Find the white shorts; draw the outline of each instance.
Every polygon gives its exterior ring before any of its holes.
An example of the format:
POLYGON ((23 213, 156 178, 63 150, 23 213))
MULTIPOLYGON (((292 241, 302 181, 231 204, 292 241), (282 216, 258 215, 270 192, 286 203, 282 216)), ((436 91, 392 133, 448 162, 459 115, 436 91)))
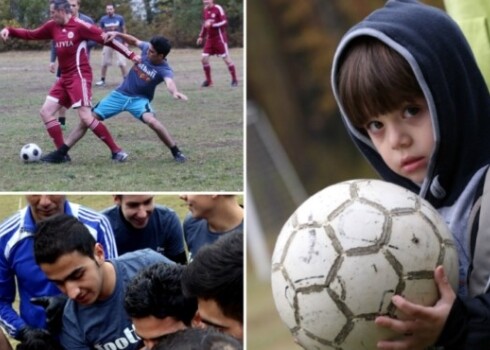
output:
POLYGON ((117 61, 117 65, 120 66, 126 66, 126 57, 122 54, 119 52, 108 46, 104 46, 102 52, 102 65, 104 66, 108 66, 112 65, 113 55, 114 52, 116 55, 117 61))

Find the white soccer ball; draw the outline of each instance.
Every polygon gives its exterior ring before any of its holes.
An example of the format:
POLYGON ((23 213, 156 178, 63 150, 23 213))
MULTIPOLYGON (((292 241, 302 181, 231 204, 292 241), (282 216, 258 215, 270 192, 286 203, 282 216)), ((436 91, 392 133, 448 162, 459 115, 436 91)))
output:
POLYGON ((327 187, 311 197, 298 208, 284 225, 277 240, 272 259, 272 288, 274 300, 280 317, 290 330, 298 344, 307 349, 365 350, 376 349, 377 340, 397 338, 395 333, 374 324, 375 316, 382 315, 401 318, 390 298, 397 293, 411 301, 428 306, 434 304, 438 299, 437 287, 433 279, 434 268, 442 264, 451 284, 455 291, 458 283, 458 262, 457 253, 450 231, 439 214, 429 203, 404 188, 379 180, 352 180, 327 187))
POLYGON ((24 145, 21 149, 20 153, 20 157, 24 162, 28 163, 32 162, 36 162, 40 160, 42 155, 42 151, 40 147, 36 144, 32 143, 31 143, 24 145))

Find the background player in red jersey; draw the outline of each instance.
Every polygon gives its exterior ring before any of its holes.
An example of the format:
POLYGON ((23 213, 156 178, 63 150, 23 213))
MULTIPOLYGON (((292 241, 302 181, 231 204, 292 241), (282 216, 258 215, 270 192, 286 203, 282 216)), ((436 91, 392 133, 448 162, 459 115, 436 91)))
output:
POLYGON ((227 41, 226 26, 227 28, 227 18, 224 10, 219 4, 214 4, 214 0, 203 0, 204 9, 203 10, 203 24, 196 44, 200 46, 205 38, 205 43, 202 54, 202 63, 206 79, 202 84, 203 87, 208 87, 212 85, 211 70, 210 61, 209 57, 212 55, 217 55, 223 58, 224 61, 227 66, 232 78, 231 86, 236 87, 238 84, 236 73, 235 66, 229 55, 227 41))
POLYGON ((77 109, 81 121, 99 138, 109 147, 112 153, 112 159, 116 161, 125 161, 128 155, 116 144, 106 126, 92 116, 91 109, 92 92, 91 88, 92 78, 92 70, 89 64, 86 44, 87 40, 92 40, 105 45, 109 45, 135 62, 139 62, 140 57, 120 43, 115 41, 104 43, 104 35, 101 29, 72 16, 70 3, 66 0, 51 0, 50 5, 51 20, 34 30, 6 27, 0 33, 1 38, 6 41, 9 36, 16 37, 27 40, 54 40, 61 73, 61 77, 52 87, 41 109, 40 114, 49 135, 58 149, 43 157, 43 161, 53 163, 62 163, 70 160, 67 153, 69 148, 64 142, 63 133, 59 122, 54 116, 61 107, 77 109))

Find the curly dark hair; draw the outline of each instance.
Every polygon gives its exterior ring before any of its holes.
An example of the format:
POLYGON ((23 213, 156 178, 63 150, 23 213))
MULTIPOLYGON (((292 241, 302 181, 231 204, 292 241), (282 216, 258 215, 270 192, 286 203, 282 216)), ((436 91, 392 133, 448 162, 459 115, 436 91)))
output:
POLYGON ((182 291, 181 282, 181 276, 186 266, 175 264, 159 263, 148 267, 138 273, 131 281, 126 288, 124 303, 125 310, 131 318, 143 318, 149 316, 153 316, 162 319, 169 316, 181 321, 186 325, 190 326, 191 321, 197 310, 197 303, 196 298, 184 296, 182 291))

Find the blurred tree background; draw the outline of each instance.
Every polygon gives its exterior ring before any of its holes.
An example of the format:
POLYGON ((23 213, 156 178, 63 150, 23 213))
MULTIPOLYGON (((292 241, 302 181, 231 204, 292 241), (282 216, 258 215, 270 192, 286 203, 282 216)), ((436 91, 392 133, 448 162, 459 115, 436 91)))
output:
MULTIPOLYGON (((131 34, 142 39, 148 39, 152 36, 158 34, 163 35, 171 39, 174 47, 196 47, 195 42, 200 31, 202 10, 203 6, 202 0, 121 0, 113 2, 117 13, 125 17, 127 30, 131 34)), ((49 0, 0 0, 0 25, 29 28, 34 28, 49 19, 49 0)), ((244 9, 243 0, 221 0, 216 2, 223 6, 228 18, 228 35, 230 47, 243 47, 243 15, 244 9)), ((106 2, 95 0, 81 0, 80 11, 89 16, 97 22, 105 13, 106 2)), ((49 44, 45 41, 27 41, 13 40, 6 45, 0 45, 0 52, 9 49, 41 49, 48 48, 49 44)))

